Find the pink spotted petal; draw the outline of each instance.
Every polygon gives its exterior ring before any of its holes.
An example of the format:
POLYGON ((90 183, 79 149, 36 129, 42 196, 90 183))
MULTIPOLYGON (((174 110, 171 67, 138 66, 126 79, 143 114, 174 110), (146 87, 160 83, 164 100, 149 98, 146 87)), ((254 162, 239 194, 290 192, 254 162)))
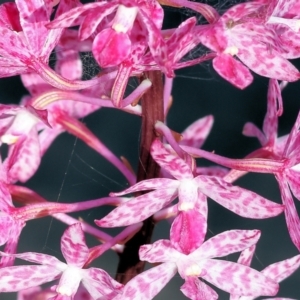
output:
MULTIPOLYGON (((10 235, 5 245, 4 249, 5 253, 12 254, 16 253, 19 239, 22 230, 25 225, 25 222, 24 222, 18 221, 20 222, 15 222, 15 224, 11 227, 9 231, 10 235)), ((14 264, 15 258, 16 257, 8 255, 6 256, 2 256, 0 262, 0 268, 5 267, 11 266, 14 264)))
POLYGON ((61 262, 56 258, 54 256, 50 256, 50 255, 32 252, 28 252, 19 254, 10 254, 2 252, 0 252, 1 257, 2 256, 9 256, 17 258, 31 262, 47 266, 48 267, 52 267, 57 269, 58 270, 63 271, 67 266, 66 264, 61 262))
POLYGON ((229 54, 222 53, 217 56, 217 57, 213 59, 213 65, 214 69, 218 72, 218 74, 235 86, 241 89, 245 88, 251 84, 253 80, 253 77, 247 67, 246 67, 240 62, 235 59, 229 54))
POLYGON ((201 277, 207 281, 211 283, 217 287, 231 294, 236 294, 238 295, 258 297, 259 296, 272 296, 276 295, 279 289, 279 284, 267 277, 266 277, 261 273, 257 271, 246 266, 228 261, 220 260, 208 259, 203 262, 202 269, 202 273, 201 277))
POLYGON ((271 51, 263 45, 256 45, 255 51, 247 51, 247 49, 240 50, 238 54, 239 59, 248 67, 253 71, 259 75, 280 80, 292 82, 297 80, 300 78, 300 74, 298 70, 287 60, 281 56, 274 50, 271 51))
POLYGON ((193 175, 190 167, 184 160, 180 158, 169 149, 163 145, 164 144, 157 139, 152 143, 151 148, 151 154, 154 160, 164 169, 168 172, 174 177, 179 180, 193 178, 193 175))
POLYGON ((126 226, 137 223, 146 219, 166 206, 174 200, 177 196, 176 190, 168 188, 170 189, 159 190, 148 193, 135 198, 123 204, 116 208, 104 218, 100 220, 96 220, 95 222, 98 226, 103 227, 111 227, 126 226))
POLYGON ((81 24, 79 31, 79 38, 81 41, 86 39, 90 37, 96 30, 97 28, 103 20, 103 19, 113 12, 117 7, 118 5, 114 2, 116 1, 112 1, 112 3, 108 3, 104 6, 99 6, 101 7, 96 8, 90 13, 86 15, 81 24))
MULTIPOLYGON (((8 189, 8 185, 2 182, 0 184, 0 211, 5 212, 9 212, 9 208, 14 206, 13 205, 11 195, 8 189)), ((2 176, 3 180, 5 179, 4 175, 3 177, 2 176)), ((0 173, 1 176, 6 174, 2 174, 0 173)))
POLYGON ((0 55, 7 58, 11 59, 14 61, 18 60, 17 61, 21 62, 25 67, 27 65, 23 62, 30 59, 30 55, 26 49, 27 49, 27 47, 17 32, 9 30, 9 29, 4 27, 0 27, 0 55))
POLYGON ((24 35, 30 48, 30 52, 35 53, 38 57, 43 48, 47 35, 48 30, 45 26, 48 21, 49 23, 52 8, 47 1, 39 0, 27 0, 29 1, 16 0, 16 4, 19 10, 20 14, 20 20, 24 35))
POLYGON ((109 67, 117 66, 125 60, 126 60, 131 52, 131 42, 127 33, 117 32, 111 28, 107 28, 98 33, 94 40, 93 45, 92 51, 95 58, 99 65, 104 68, 109 67))
POLYGON ((10 182, 17 182, 15 181, 25 182, 33 176, 40 165, 41 157, 37 131, 34 126, 30 131, 27 136, 19 137, 18 141, 12 146, 13 148, 9 155, 10 160, 14 161, 9 170, 8 174, 10 182))
POLYGON ((210 300, 214 300, 218 299, 218 295, 213 289, 203 282, 196 277, 187 277, 184 284, 182 285, 180 289, 184 295, 190 299, 195 300, 204 300, 208 299, 210 300))
POLYGON ((217 235, 206 241, 202 244, 200 248, 199 248, 191 254, 191 258, 192 257, 198 260, 205 258, 221 257, 244 250, 256 244, 260 237, 260 230, 229 230, 217 235))
POLYGON ((263 127, 263 131, 270 145, 274 145, 277 137, 278 117, 279 113, 278 115, 277 102, 279 108, 281 107, 282 109, 282 100, 280 87, 278 81, 274 79, 270 79, 269 83, 268 96, 268 104, 267 113, 264 120, 263 127))
POLYGON ((106 2, 100 2, 102 3, 96 2, 98 3, 90 3, 76 7, 71 10, 67 11, 48 24, 47 25, 48 28, 60 28, 64 27, 64 28, 81 24, 87 14, 91 12, 100 7, 106 6, 106 2))
POLYGON ((90 268, 84 271, 84 275, 82 279, 82 283, 86 289, 93 298, 94 299, 98 299, 102 296, 105 296, 110 295, 111 298, 107 298, 107 299, 111 299, 118 294, 123 287, 123 285, 114 280, 108 273, 103 270, 95 268, 90 268))
POLYGON ((164 178, 161 178, 157 179, 152 179, 144 180, 140 182, 137 183, 131 187, 121 192, 114 193, 110 193, 110 196, 119 196, 123 195, 140 191, 144 191, 156 189, 177 189, 180 183, 177 181, 172 179, 164 178))
POLYGON ((287 169, 286 171, 286 175, 290 189, 291 189, 293 195, 300 201, 300 174, 298 171, 291 169, 287 169))
POLYGON ((89 250, 86 244, 83 230, 82 230, 80 222, 70 226, 69 226, 62 236, 61 241, 61 250, 66 261, 68 265, 77 267, 82 268, 88 258, 89 250))
POLYGON ((149 300, 153 299, 170 280, 176 274, 177 270, 175 263, 165 263, 155 267, 154 267, 138 275, 132 279, 126 284, 122 293, 113 300, 149 300))
MULTIPOLYGON (((14 219, 8 214, 1 211, 0 212, 0 233, 1 231, 0 240, 0 244, 1 246, 5 244, 11 237, 12 232, 14 232, 13 228, 16 226, 16 223, 14 219)), ((1 200, 2 202, 2 199, 1 200)))
POLYGON ((4 57, 0 57, 0 78, 13 76, 28 72, 28 67, 16 60, 9 59, 4 57))
POLYGON ((278 181, 281 193, 282 200, 284 205, 285 205, 285 209, 284 211, 287 225, 290 236, 292 241, 299 251, 300 251, 300 220, 294 202, 293 198, 291 194, 287 183, 285 179, 281 177, 278 177, 277 180, 278 181))
POLYGON ((158 240, 152 244, 144 245, 141 246, 139 252, 139 256, 140 260, 145 261, 147 261, 151 263, 164 262, 175 262, 180 259, 182 259, 182 254, 173 248, 171 241, 167 240, 158 240))
POLYGON ((300 264, 300 255, 297 255, 293 257, 270 265, 260 272, 262 273, 269 278, 273 279, 274 280, 279 283, 288 277, 292 274, 299 268, 300 264))
POLYGON ((8 3, 8 2, 0 5, 0 26, 6 27, 17 32, 23 31, 20 23, 19 12, 17 7, 15 3, 8 3))
POLYGON ((166 43, 168 48, 168 57, 170 65, 170 68, 175 67, 171 65, 177 62, 187 53, 196 46, 196 44, 193 40, 193 35, 192 31, 196 23, 196 17, 192 17, 181 23, 171 36, 167 41, 166 43))
POLYGON ((294 124, 285 144, 284 150, 282 155, 284 156, 282 157, 291 157, 292 159, 292 155, 291 155, 294 151, 295 150, 299 150, 299 136, 300 118, 300 111, 297 116, 297 118, 294 124), (298 143, 296 142, 297 140, 298 142, 298 143))
POLYGON ((181 139, 180 144, 192 147, 199 148, 201 147, 209 134, 211 130, 214 120, 213 116, 209 115, 200 119, 199 119, 193 123, 182 132, 182 137, 183 135, 182 141, 181 139))
POLYGON ((256 246, 257 245, 252 245, 252 246, 242 251, 239 257, 237 262, 246 266, 250 266, 253 257, 255 252, 256 246))
POLYGON ((212 177, 204 176, 200 175, 194 179, 197 181, 201 191, 206 195, 226 208, 243 217, 258 219, 267 218, 275 216, 279 214, 284 210, 283 206, 266 199, 253 192, 230 184, 226 182, 222 179, 217 177, 212 177))
POLYGON ((50 265, 42 265, 44 266, 36 265, 31 265, 29 266, 19 266, 3 268, 0 269, 0 275, 1 279, 0 284, 0 292, 14 292, 33 287, 41 285, 41 284, 49 282, 55 279, 57 275, 61 272, 54 267, 50 265))
POLYGON ((180 212, 173 222, 170 232, 170 239, 174 248, 183 253, 188 254, 199 248, 205 238, 206 231, 207 227, 207 218, 206 218, 198 212, 194 210, 188 210, 180 212))

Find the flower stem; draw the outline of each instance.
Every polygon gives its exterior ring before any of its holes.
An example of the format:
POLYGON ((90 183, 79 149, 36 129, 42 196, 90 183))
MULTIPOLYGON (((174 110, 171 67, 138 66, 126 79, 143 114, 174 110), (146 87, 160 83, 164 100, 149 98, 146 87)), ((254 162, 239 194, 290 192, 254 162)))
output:
MULTIPOLYGON (((163 82, 162 73, 159 71, 151 71, 145 73, 143 80, 147 78, 152 82, 151 88, 146 92, 141 101, 142 107, 142 116, 141 135, 140 150, 139 163, 137 175, 137 182, 144 180, 158 177, 160 168, 152 158, 150 154, 150 148, 153 141, 156 137, 154 126, 157 121, 164 121, 163 92, 163 82)), ((154 222, 151 217, 144 221, 142 227, 125 245, 124 251, 120 255, 120 260, 117 271, 116 280, 121 283, 126 284, 131 279, 143 271, 145 264, 146 263, 139 260, 138 252, 141 245, 150 243, 151 238, 154 227, 154 222)))

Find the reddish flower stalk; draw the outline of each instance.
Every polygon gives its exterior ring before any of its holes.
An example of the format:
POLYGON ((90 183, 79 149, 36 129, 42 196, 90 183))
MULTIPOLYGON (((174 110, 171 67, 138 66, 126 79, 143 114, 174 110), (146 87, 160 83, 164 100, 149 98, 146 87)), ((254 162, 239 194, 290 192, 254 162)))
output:
MULTIPOLYGON (((163 94, 163 86, 162 73, 158 71, 145 72, 144 77, 149 79, 152 83, 152 87, 146 92, 141 101, 142 105, 142 130, 140 148, 139 164, 138 168, 137 177, 137 182, 144 180, 158 177, 160 168, 150 155, 150 148, 153 141, 156 137, 154 126, 157 121, 164 121, 163 94)), ((123 252, 120 256, 120 261, 117 271, 116 280, 124 284, 143 271, 145 264, 146 263, 139 260, 138 252, 141 245, 145 244, 150 242, 154 226, 153 218, 149 218, 143 222, 143 225, 139 232, 131 239, 126 244, 123 252)))

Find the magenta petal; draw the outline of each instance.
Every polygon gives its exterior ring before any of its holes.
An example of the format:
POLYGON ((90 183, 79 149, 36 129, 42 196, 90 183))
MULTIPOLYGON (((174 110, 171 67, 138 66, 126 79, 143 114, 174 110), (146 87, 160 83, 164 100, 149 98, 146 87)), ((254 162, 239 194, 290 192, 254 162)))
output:
MULTIPOLYGON (((95 268, 90 268, 88 269, 83 271, 84 273, 83 277, 82 282, 84 286, 92 297, 92 299, 99 299, 100 297, 110 295, 111 297, 117 295, 123 287, 123 285, 114 280, 108 273, 103 270, 95 268)), ((110 298, 104 298, 107 299, 112 299, 110 298)))
POLYGON ((191 254, 194 258, 199 260, 205 258, 222 257, 233 253, 238 252, 250 247, 255 244, 256 244, 260 237, 260 230, 230 230, 221 233, 204 242, 200 248, 191 254))
POLYGON ((287 278, 288 277, 298 269, 300 265, 300 255, 297 255, 293 257, 273 264, 268 266, 262 271, 261 272, 266 276, 276 281, 276 282, 280 282, 287 278))
POLYGON ((121 205, 115 209, 105 217, 103 219, 94 221, 99 227, 111 227, 126 226, 137 223, 144 220, 160 210, 167 205, 176 198, 177 194, 176 190, 172 189, 166 189, 164 190, 159 190, 148 193, 135 198, 121 205))
POLYGON ((235 186, 234 186, 220 178, 211 176, 211 177, 201 175, 195 178, 198 182, 201 191, 206 195, 226 208, 243 217, 258 219, 267 218, 275 216, 279 214, 284 210, 283 206, 275 203, 266 199, 251 191, 235 186))
POLYGON ((213 66, 214 68, 219 74, 221 76, 235 86, 241 89, 245 88, 251 84, 253 80, 253 77, 250 72, 248 68, 246 67, 240 62, 235 59, 229 54, 222 53, 217 56, 217 57, 213 59, 213 66))
POLYGON ((285 205, 285 209, 284 211, 287 225, 290 236, 292 241, 299 251, 300 251, 300 220, 295 206, 294 201, 285 178, 280 177, 278 178, 277 178, 279 185, 281 193, 283 204, 285 205))
POLYGON ((173 189, 171 188, 175 189, 179 186, 179 182, 175 180, 166 178, 160 178, 158 179, 152 179, 144 180, 121 192, 114 193, 110 193, 110 196, 119 196, 123 195, 140 191, 145 191, 155 189, 173 189))
POLYGON ((34 126, 30 131, 27 136, 19 137, 18 141, 13 146, 10 156, 14 156, 13 160, 14 163, 9 170, 8 174, 11 182, 20 181, 24 183, 25 182, 32 177, 40 165, 41 157, 37 131, 34 126))
POLYGON ((195 300, 204 300, 208 299, 210 300, 214 300, 218 299, 218 294, 210 287, 196 277, 187 277, 184 284, 182 285, 180 289, 184 295, 190 299, 195 300))
POLYGON ((168 240, 158 240, 152 244, 148 244, 140 246, 139 254, 140 260, 145 261, 147 261, 151 263, 164 262, 176 262, 176 261, 180 256, 181 255, 178 251, 173 248, 172 243, 168 240))
POLYGON ((193 123, 182 132, 183 139, 181 140, 180 144, 197 148, 200 148, 203 144, 204 142, 211 130, 213 123, 214 120, 212 115, 210 115, 199 119, 193 123))
POLYGON ((255 49, 251 51, 247 51, 246 49, 239 51, 238 56, 243 63, 257 74, 267 77, 290 82, 298 80, 300 78, 300 74, 298 70, 287 60, 279 55, 275 50, 270 51, 268 47, 267 47, 262 43, 259 45, 255 45, 255 49))
POLYGON ((173 222, 170 233, 170 239, 175 249, 183 253, 188 254, 199 248, 203 241, 205 237, 207 226, 207 221, 205 217, 198 212, 194 210, 188 210, 180 212, 173 222))
POLYGON ((176 265, 173 263, 165 263, 155 267, 154 267, 136 276, 132 279, 126 284, 122 293, 119 297, 113 298, 116 300, 149 300, 153 299, 170 280, 176 273, 177 271, 176 265))
POLYGON ((69 226, 65 231, 61 239, 61 250, 66 261, 70 266, 74 266, 80 268, 84 265, 88 258, 89 250, 86 244, 83 231, 80 223, 76 223, 76 224, 69 226))
POLYGON ((242 251, 239 257, 237 262, 244 265, 249 266, 250 266, 253 257, 255 252, 256 246, 257 245, 252 245, 252 246, 242 251))
POLYGON ((300 201, 300 174, 299 172, 292 169, 287 169, 286 172, 286 178, 287 176, 289 186, 294 196, 300 201))
POLYGON ((131 51, 131 42, 127 34, 122 32, 117 32, 110 28, 108 28, 101 31, 94 39, 92 51, 95 58, 99 65, 104 68, 118 65, 126 59, 129 55, 131 51))
MULTIPOLYGON (((0 212, 0 233, 1 231, 0 238, 0 245, 4 245, 9 239, 11 237, 12 231, 12 227, 13 229, 16 225, 16 223, 15 221, 10 215, 3 212, 0 212)), ((2 199, 1 200, 2 202, 2 199)))
POLYGON ((64 269, 67 265, 63 263, 53 256, 50 255, 33 252, 27 252, 19 254, 10 254, 2 252, 0 252, 1 257, 2 256, 13 257, 21 259, 27 261, 39 264, 42 264, 49 267, 54 267, 57 269, 64 269))
POLYGON ((220 260, 208 259, 203 262, 202 269, 203 267, 203 273, 202 277, 209 282, 221 289, 231 294, 235 294, 243 296, 272 296, 277 294, 279 287, 278 283, 269 278, 265 276, 261 273, 257 271, 246 266, 228 261, 220 260))
POLYGON ((278 120, 278 116, 283 112, 281 111, 280 113, 280 108, 282 109, 282 103, 281 90, 278 81, 274 79, 270 79, 269 83, 268 94, 268 102, 267 113, 264 120, 263 127, 263 131, 266 137, 268 142, 272 145, 274 145, 276 141, 277 135, 278 120), (277 104, 278 102, 279 111, 277 111, 277 104))
POLYGON ((0 292, 14 292, 22 290, 28 288, 38 286, 44 283, 49 282, 55 279, 55 277, 61 272, 54 267, 47 265, 42 266, 38 265, 32 265, 28 266, 19 266, 4 268, 0 268, 0 275, 1 279, 0 284, 0 292))
POLYGON ((187 179, 192 178, 194 177, 191 170, 190 166, 182 159, 175 154, 169 149, 168 149, 163 145, 164 144, 157 139, 152 143, 151 148, 151 154, 154 160, 163 168, 167 171, 174 177, 179 180, 182 179, 187 179))

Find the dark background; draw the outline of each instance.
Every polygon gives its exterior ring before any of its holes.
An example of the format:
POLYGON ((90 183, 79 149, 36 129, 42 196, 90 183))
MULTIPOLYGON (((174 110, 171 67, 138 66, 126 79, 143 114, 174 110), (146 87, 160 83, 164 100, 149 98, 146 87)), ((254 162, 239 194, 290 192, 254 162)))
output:
MULTIPOLYGON (((217 75, 209 62, 184 70, 177 71, 173 89, 174 103, 169 113, 168 122, 169 127, 178 132, 182 131, 191 123, 197 119, 210 114, 214 115, 215 121, 212 131, 203 148, 228 157, 241 158, 259 146, 257 140, 245 137, 241 134, 244 123, 251 121, 261 128, 266 109, 266 99, 268 79, 256 76, 252 85, 243 91, 236 89, 217 75)), ((111 191, 120 191, 127 187, 126 181, 114 168, 96 153, 74 137, 66 133, 58 137, 43 158, 40 168, 35 175, 26 185, 51 201, 70 202, 99 198, 107 195, 111 191)), ((262 236, 258 244, 252 267, 260 270, 273 263, 297 255, 298 251, 290 240, 283 215, 273 218, 260 221, 240 218, 209 199, 208 237, 230 229, 262 229, 262 236)), ((128 158, 135 170, 138 162, 140 129, 140 118, 116 110, 103 108, 82 120, 116 155, 128 158)), ((47 253, 63 260, 60 250, 60 238, 66 226, 51 218, 46 218, 28 222, 21 236, 18 252, 30 251, 47 253)), ((283 91, 284 113, 280 120, 279 136, 288 134, 299 110, 300 83, 292 83, 283 91)), ((237 184, 250 189, 271 200, 281 203, 278 186, 273 176, 269 175, 251 174, 240 179, 237 184)), ((19 77, 5 78, 0 81, 0 94, 2 103, 18 103, 22 96, 29 94, 22 86, 19 77)), ((300 270, 282 283, 278 296, 300 299, 299 284, 300 270)), ((186 299, 179 290, 179 286, 184 282, 177 275, 155 299, 186 299)), ((166 9, 166 28, 176 25, 193 14, 188 10, 166 9)), ((114 276, 118 257, 112 252, 107 252, 97 260, 96 264, 114 276)), ((99 219, 108 213, 109 207, 100 208, 72 215, 93 224, 93 219, 99 219)), ((168 238, 169 224, 166 220, 157 225, 153 239, 168 238)), ((95 67, 93 62, 86 54, 84 61, 86 74, 91 74, 95 67)), ((1 294, 0 298, 5 300, 16 299, 15 294, 1 294)), ((87 235, 87 242, 89 246, 97 245, 97 241, 87 235)), ((188 55, 194 57, 201 55, 201 48, 188 55)), ((221 299, 228 299, 228 295, 218 290, 221 299)), ((220 1, 217 5, 223 9, 227 4, 220 1)), ((236 261, 238 255, 233 255, 227 258, 236 261)), ((204 161, 199 161, 199 165, 211 165, 204 161)), ((118 230, 114 229, 106 231, 115 234, 118 230)), ((133 80, 130 84, 135 87, 137 81, 133 80)), ((296 204, 299 209, 299 201, 295 200, 296 204)))

